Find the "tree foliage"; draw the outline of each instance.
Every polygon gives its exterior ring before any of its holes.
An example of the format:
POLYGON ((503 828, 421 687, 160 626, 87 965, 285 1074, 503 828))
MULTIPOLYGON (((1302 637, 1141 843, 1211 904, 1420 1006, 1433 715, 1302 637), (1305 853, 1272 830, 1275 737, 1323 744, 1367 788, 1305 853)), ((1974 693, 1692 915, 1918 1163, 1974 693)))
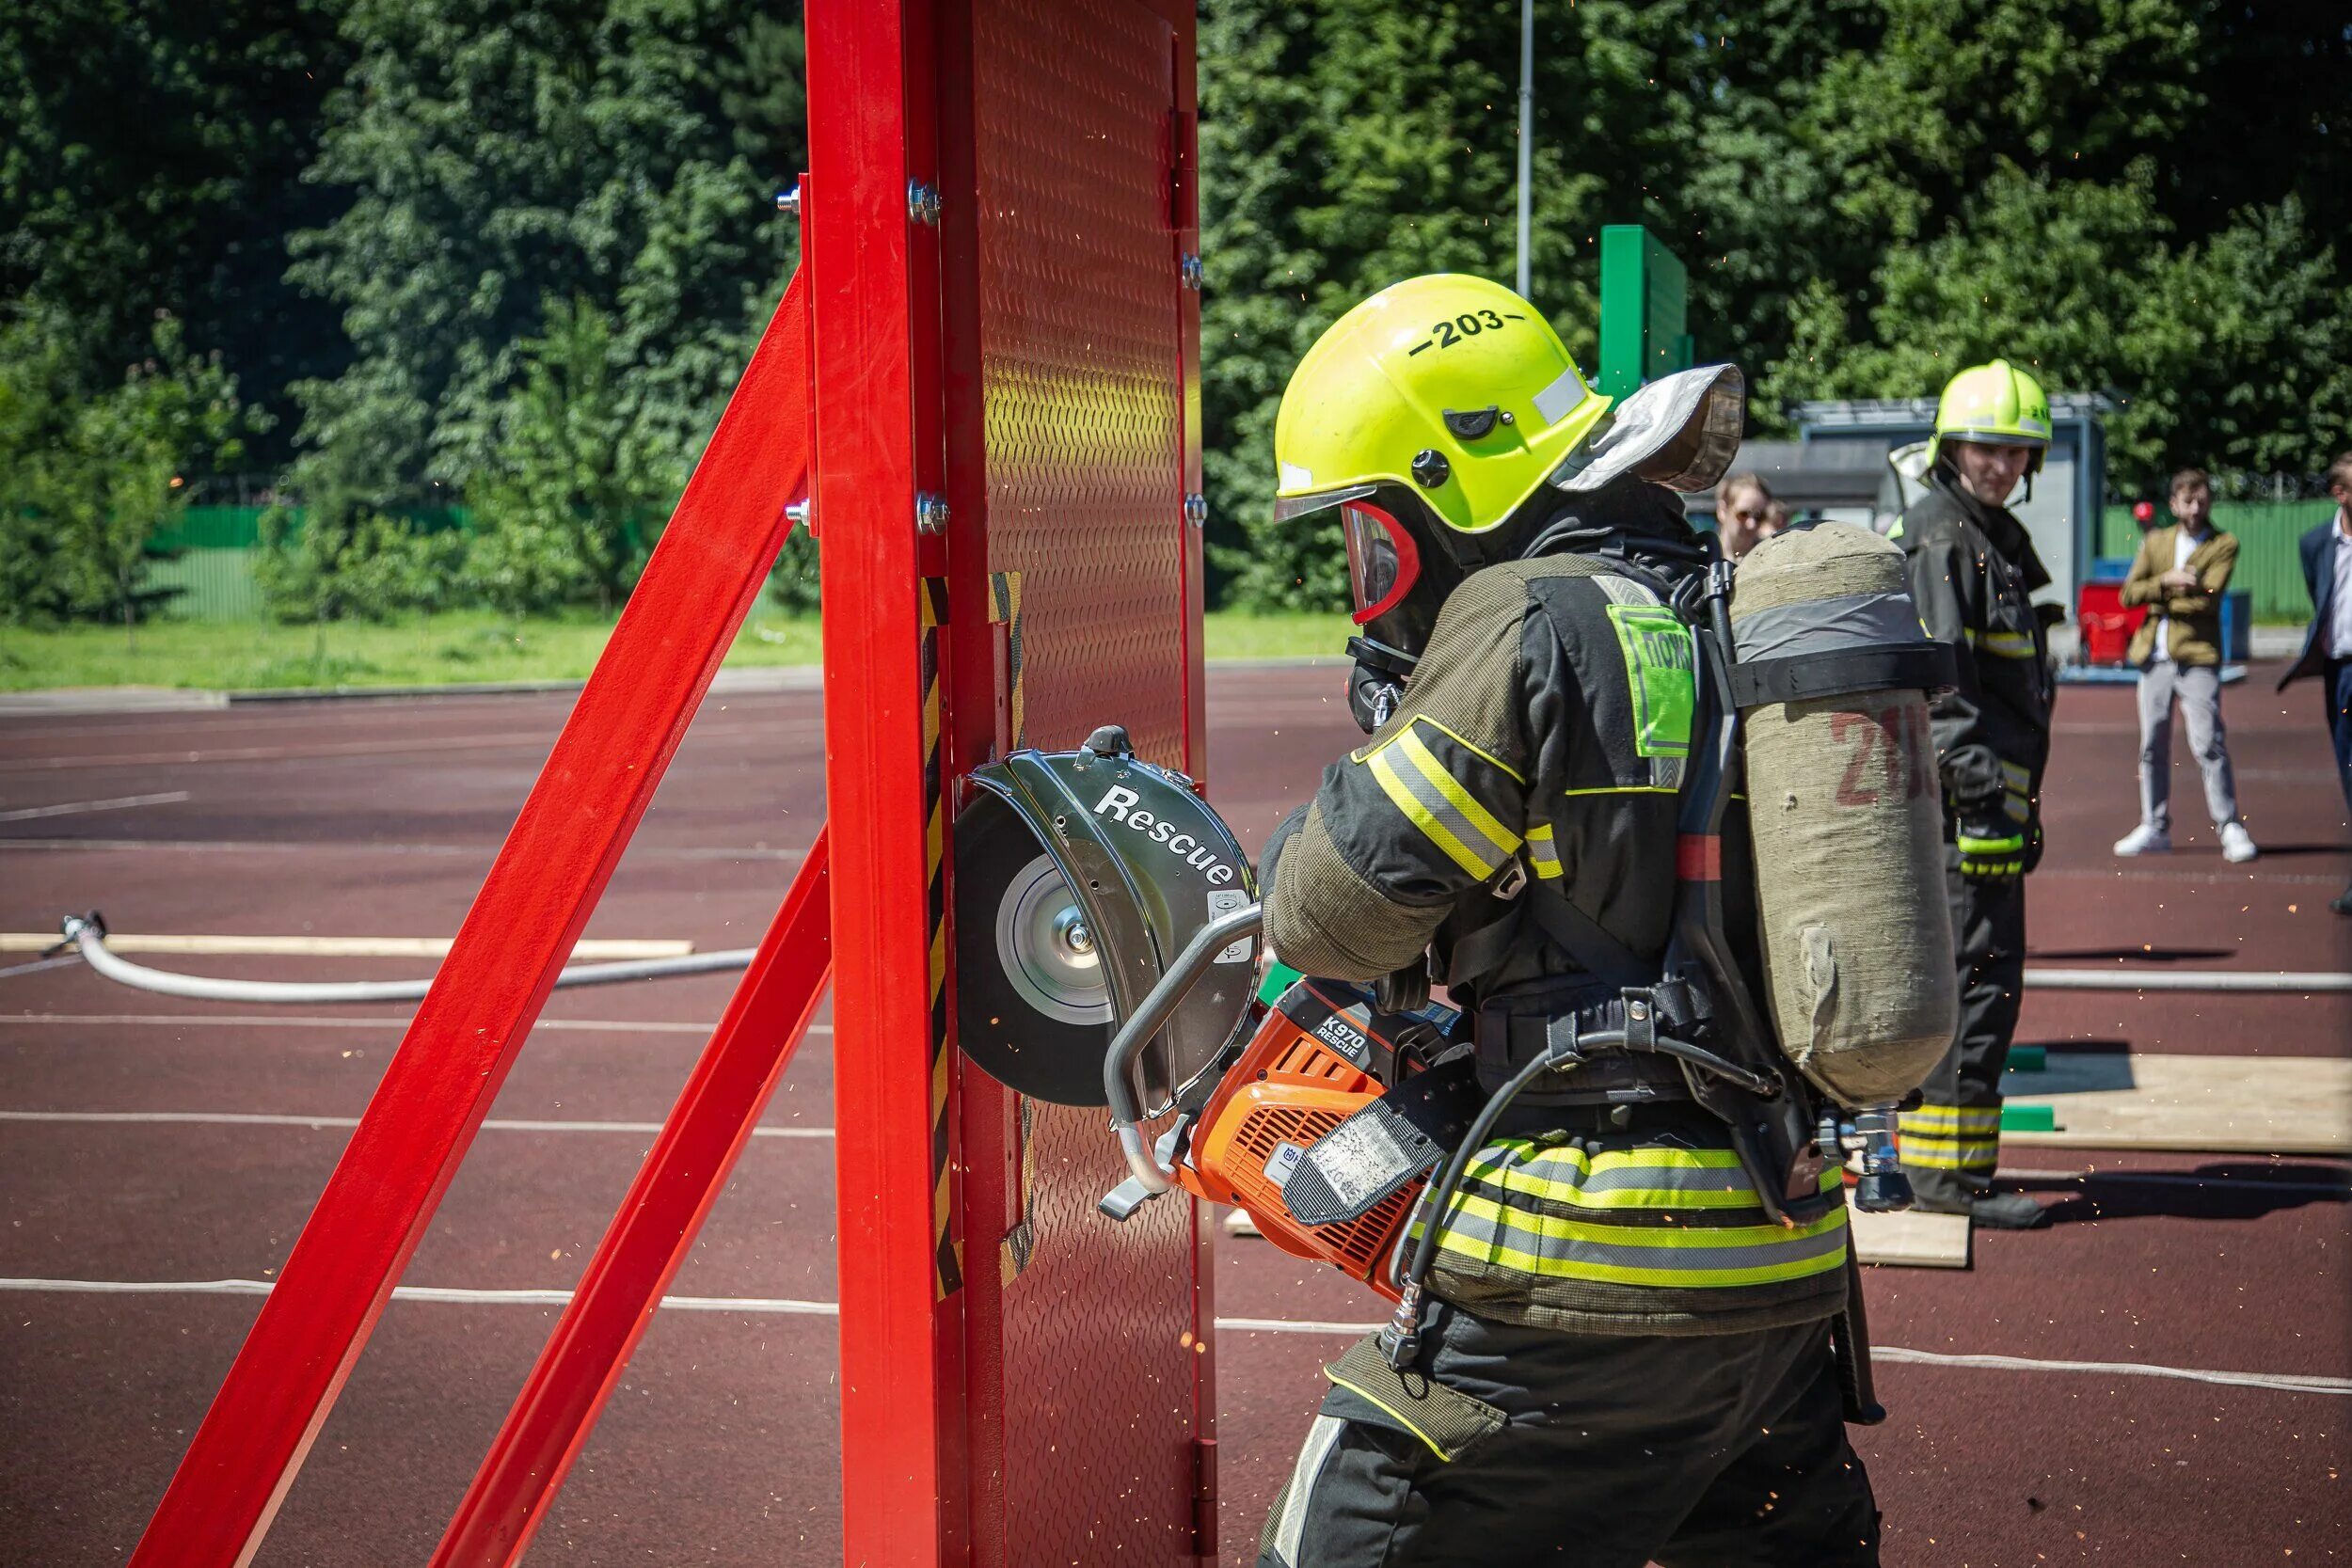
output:
POLYGON ((236 383, 214 356, 196 356, 185 349, 181 324, 167 315, 151 323, 150 355, 126 369, 118 384, 93 395, 77 393, 78 346, 55 311, 34 306, 0 328, 0 493, 9 503, 0 509, 0 614, 10 620, 94 619, 118 621, 132 630, 154 600, 145 589, 151 542, 187 499, 190 471, 236 462, 246 435, 263 423, 259 414, 239 404, 236 383))
MULTIPOLYGON (((1778 432, 1799 398, 1931 396, 1958 366, 1999 353, 2037 365, 2058 390, 2110 392, 2113 481, 2140 488, 2169 466, 2307 473, 2341 446, 2352 416, 2352 34, 2336 8, 2261 0, 2078 0, 1986 5, 1957 0, 1763 0, 1744 6, 1538 0, 1532 292, 1583 364, 1593 363, 1599 227, 1644 222, 1691 264, 1691 319, 1701 355, 1747 369, 1757 426, 1778 432)), ((1392 280, 1442 266, 1511 279, 1518 7, 1504 0, 1439 0, 1410 7, 1360 0, 1207 0, 1203 19, 1204 393, 1215 561, 1227 594, 1263 606, 1343 603, 1340 553, 1327 518, 1279 528, 1270 520, 1272 415, 1291 366, 1345 307, 1392 280)))
MULTIPOLYGON (((288 236, 329 218, 341 196, 300 178, 318 150, 322 102, 343 72, 348 48, 336 30, 344 0, 215 0, 177 7, 128 0, 39 0, 0 9, 0 300, 42 300, 71 394, 105 393, 149 352, 155 311, 169 311, 194 351, 218 356, 251 403, 282 417, 284 388, 296 377, 335 375, 346 354, 330 309, 286 280, 288 236)), ((244 461, 278 464, 294 421, 281 417, 244 461)))
MULTIPOLYGON (((166 393, 280 412, 272 433, 240 411, 248 459, 287 478, 262 578, 278 614, 310 618, 455 602, 610 604, 627 591, 796 255, 797 232, 764 199, 806 157, 802 34, 793 16, 711 0, 233 0, 167 8, 129 0, 50 0, 0 8, 0 613, 120 613, 136 600, 67 571, 27 497, 130 531, 158 469, 127 436, 121 483, 88 475, 77 499, 54 486, 116 418, 178 425, 190 443, 168 468, 197 481, 234 447, 162 412, 166 393), (158 310, 175 323, 168 355, 153 340, 158 310)), ((1999 352, 2036 365, 2055 389, 2110 393, 2113 483, 2137 490, 2170 466, 2309 473, 2352 424, 2352 28, 2319 0, 1537 0, 1531 292, 1584 364, 1593 362, 1600 227, 1641 221, 1687 261, 1699 351, 1748 370, 1758 428, 1783 430, 1793 400, 1931 394, 1953 366, 1999 352)), ((1201 0, 1204 403, 1216 590, 1252 606, 1331 605, 1344 596, 1332 519, 1270 522, 1272 415, 1298 356, 1345 308, 1390 281, 1438 268, 1513 275, 1519 5, 1504 0, 1201 0)), ((811 546, 794 542, 776 596, 812 603, 811 546)))

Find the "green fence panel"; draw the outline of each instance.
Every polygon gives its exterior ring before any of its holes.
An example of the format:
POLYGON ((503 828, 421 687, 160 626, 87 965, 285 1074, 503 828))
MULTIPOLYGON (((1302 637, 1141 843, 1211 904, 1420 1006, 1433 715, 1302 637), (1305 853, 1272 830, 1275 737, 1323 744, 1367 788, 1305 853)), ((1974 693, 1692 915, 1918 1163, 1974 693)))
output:
POLYGON ((260 544, 260 520, 266 509, 256 507, 203 506, 186 508, 157 534, 152 545, 159 549, 250 549, 260 544))
MULTIPOLYGON (((2302 533, 2332 518, 2336 506, 2331 500, 2217 502, 2213 509, 2216 526, 2239 537, 2240 546, 2232 586, 2250 593, 2254 619, 2259 623, 2298 623, 2308 619, 2312 610, 2302 578, 2296 546, 2302 533)), ((2101 557, 2131 558, 2137 550, 2140 533, 2128 505, 2108 505, 2102 510, 2098 551, 2101 557)))
POLYGON ((259 552, 251 548, 215 548, 196 547, 151 562, 147 586, 155 589, 177 589, 181 592, 164 607, 164 613, 175 619, 204 621, 258 621, 263 617, 263 602, 252 570, 259 552))

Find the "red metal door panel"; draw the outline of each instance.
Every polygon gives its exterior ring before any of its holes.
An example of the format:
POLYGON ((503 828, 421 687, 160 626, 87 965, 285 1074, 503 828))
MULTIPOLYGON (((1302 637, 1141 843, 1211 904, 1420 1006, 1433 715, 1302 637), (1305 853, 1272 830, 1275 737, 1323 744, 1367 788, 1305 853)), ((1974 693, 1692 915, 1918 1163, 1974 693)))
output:
MULTIPOLYGON (((989 570, 1020 573, 1026 741, 1044 748, 1073 746, 1101 722, 1123 722, 1143 756, 1187 767, 1186 696, 1198 676, 1187 625, 1184 303, 1170 192, 1177 98, 1175 35, 1168 21, 1130 0, 978 0, 971 28, 977 231, 977 309, 989 570)), ((1004 1394, 1003 1533, 1012 1563, 1172 1562, 1189 1555, 1196 1384, 1204 1370, 1195 1299, 1195 1218, 1189 1199, 1164 1198, 1120 1227, 1095 1212, 1096 1200, 1125 1175, 1098 1113, 1028 1106, 1024 1212, 1034 1240, 1025 1268, 1004 1284, 997 1332, 1004 1394)))

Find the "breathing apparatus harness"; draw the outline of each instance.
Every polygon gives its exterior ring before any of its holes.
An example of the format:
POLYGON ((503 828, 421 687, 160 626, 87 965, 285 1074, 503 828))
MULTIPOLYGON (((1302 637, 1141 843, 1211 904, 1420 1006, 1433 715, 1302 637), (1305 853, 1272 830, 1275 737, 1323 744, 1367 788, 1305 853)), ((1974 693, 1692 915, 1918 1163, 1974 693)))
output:
MULTIPOLYGON (((1560 986, 1536 987, 1532 1012, 1481 997, 1475 1037, 1483 1081, 1504 1074, 1422 1196, 1421 1230, 1399 1282, 1398 1306, 1377 1338, 1383 1360, 1401 1373, 1418 1359, 1429 1274, 1468 1167, 1515 1101, 1546 1078, 1568 1080, 1567 1092, 1546 1098, 1605 1107, 1621 1125, 1632 1102, 1690 1100, 1720 1120, 1767 1216, 1782 1227, 1812 1223, 1844 1201, 1842 1191, 1820 1192, 1820 1176, 1850 1142, 1864 1153, 1865 1175, 1857 1204, 1870 1210, 1908 1207, 1909 1192, 1895 1153, 1893 1117, 1867 1113, 1849 1124, 1780 1055, 1726 933, 1721 854, 1722 828, 1740 772, 1739 671, 1729 616, 1734 568, 1700 541, 1664 538, 1568 517, 1542 529, 1523 550, 1528 558, 1564 549, 1598 556, 1676 609, 1692 631, 1699 668, 1691 764, 1678 793, 1676 891, 1668 945, 1661 961, 1645 964, 1548 881, 1518 877, 1511 913, 1454 943, 1448 976, 1456 983, 1500 965, 1529 921, 1612 996, 1594 999, 1595 985, 1582 985, 1583 1005, 1542 1007, 1560 986), (1660 558, 1683 571, 1655 570, 1660 558)), ((1867 1423, 1884 1416, 1873 1396, 1860 1294, 1850 1277, 1847 1304, 1832 1335, 1849 1418, 1867 1423)))

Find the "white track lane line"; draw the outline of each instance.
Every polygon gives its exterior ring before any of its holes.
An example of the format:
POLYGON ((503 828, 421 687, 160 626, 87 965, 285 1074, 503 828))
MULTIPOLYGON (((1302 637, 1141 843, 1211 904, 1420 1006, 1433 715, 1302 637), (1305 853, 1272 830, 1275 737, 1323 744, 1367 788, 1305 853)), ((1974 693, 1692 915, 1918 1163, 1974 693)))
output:
MULTIPOLYGON (((74 1112, 0 1110, 0 1122, 56 1124, 210 1125, 302 1128, 308 1130, 351 1130, 360 1125, 358 1117, 251 1113, 151 1112, 74 1112)), ((660 1122, 491 1118, 481 1123, 481 1131, 561 1133, 568 1132, 657 1134, 663 1129, 660 1122)), ((834 1134, 831 1127, 755 1126, 754 1137, 831 1140, 834 1134)))
MULTIPOLYGON (((227 1026, 259 1028, 352 1029, 405 1029, 411 1020, 405 1016, 364 1018, 311 1016, 71 1014, 0 1014, 0 1027, 14 1025, 75 1026, 227 1026)), ((579 1019, 541 1018, 532 1029, 606 1033, 708 1035, 716 1023, 579 1019)), ((807 1029, 806 1034, 831 1036, 833 1025, 814 1022, 807 1029)))
MULTIPOLYGON (((296 935, 180 934, 126 934, 108 931, 105 944, 115 952, 173 955, 444 958, 454 942, 452 937, 341 937, 296 935)), ((581 939, 575 943, 571 957, 583 961, 648 959, 688 956, 695 950, 693 942, 684 939, 581 939)), ((56 932, 0 932, 0 952, 45 951, 59 944, 56 932)))
MULTIPOLYGON (((0 850, 56 852, 134 852, 159 851, 250 855, 266 853, 380 854, 491 859, 500 847, 499 844, 457 845, 336 840, 225 841, 17 837, 0 836, 0 850)), ((691 862, 783 861, 796 863, 806 857, 807 847, 669 847, 655 845, 632 845, 627 853, 631 860, 679 860, 691 862)))
MULTIPOLYGON (((2147 1377, 2290 1392, 2338 1395, 2352 1394, 2352 1378, 2174 1368, 2152 1364, 2042 1359, 1991 1354, 1948 1354, 1883 1346, 1874 1348, 1874 1358, 1894 1362, 1993 1370, 2147 1377)), ((245 1279, 182 1281, 111 1281, 0 1276, 0 1291, 113 1294, 199 1294, 267 1295, 273 1288, 270 1281, 245 1279)), ((503 1290, 397 1286, 392 1299, 453 1304, 562 1306, 569 1302, 572 1292, 561 1290, 503 1290)), ((789 1298, 666 1296, 661 1306, 672 1310, 839 1316, 839 1304, 789 1298)), ((1377 1331, 1381 1323, 1218 1317, 1215 1326, 1221 1331, 1331 1336, 1359 1335, 1377 1331)))
POLYGON ((0 810, 0 822, 13 822, 107 811, 182 802, 191 799, 190 791, 181 790, 110 799, 60 803, 46 806, 0 810))
MULTIPOLYGON (((274 1290, 271 1281, 236 1278, 192 1281, 111 1281, 0 1277, 0 1291, 105 1294, 187 1294, 266 1296, 274 1290)), ((447 1304, 565 1306, 574 1293, 567 1290, 508 1290, 398 1286, 392 1291, 392 1300, 447 1304)), ((792 1298, 671 1296, 662 1297, 661 1307, 675 1310, 838 1317, 838 1304, 792 1298)))
POLYGON ((31 974, 83 962, 78 952, 74 952, 24 963, 0 968, 0 978, 31 974))
MULTIPOLYGON (((264 746, 189 750, 139 753, 50 756, 0 761, 0 773, 170 767, 202 764, 354 759, 491 750, 520 750, 546 755, 558 738, 554 733, 522 734, 504 731, 485 734, 323 743, 306 747, 264 746)), ((793 738, 787 727, 737 723, 714 725, 690 732, 690 739, 702 742, 748 738, 765 740, 793 738)))

